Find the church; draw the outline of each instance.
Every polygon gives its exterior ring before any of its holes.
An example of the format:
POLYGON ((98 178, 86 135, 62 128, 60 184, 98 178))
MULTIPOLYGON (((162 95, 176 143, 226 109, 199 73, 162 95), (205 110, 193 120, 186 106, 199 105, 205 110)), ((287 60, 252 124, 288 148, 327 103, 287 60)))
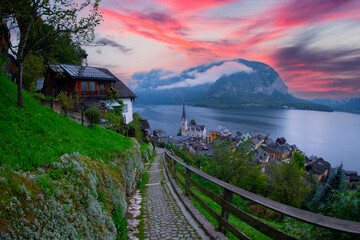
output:
POLYGON ((206 134, 206 127, 203 125, 189 125, 188 127, 187 120, 187 119, 185 111, 185 106, 183 103, 183 111, 181 121, 181 135, 183 136, 200 137, 205 140, 206 140, 207 135, 206 134))

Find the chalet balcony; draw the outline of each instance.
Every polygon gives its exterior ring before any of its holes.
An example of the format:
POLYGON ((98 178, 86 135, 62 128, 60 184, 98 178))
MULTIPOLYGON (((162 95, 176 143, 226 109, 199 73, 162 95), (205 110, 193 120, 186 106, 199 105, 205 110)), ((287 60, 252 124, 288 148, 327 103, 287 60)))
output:
POLYGON ((84 95, 93 96, 99 95, 103 96, 107 95, 107 91, 109 90, 106 90, 102 91, 79 91, 80 95, 84 95))

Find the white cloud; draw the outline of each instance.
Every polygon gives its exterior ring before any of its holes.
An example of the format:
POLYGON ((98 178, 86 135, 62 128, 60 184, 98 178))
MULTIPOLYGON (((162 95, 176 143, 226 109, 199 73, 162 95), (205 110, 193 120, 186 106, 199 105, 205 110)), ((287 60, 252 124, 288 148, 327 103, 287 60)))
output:
POLYGON ((336 21, 333 21, 330 23, 319 26, 314 28, 312 37, 311 42, 307 45, 307 49, 314 51, 327 51, 343 49, 344 50, 350 50, 360 48, 360 26, 359 22, 347 20, 340 20, 336 21))
POLYGON ((207 70, 208 71, 202 72, 194 71, 189 74, 195 77, 194 79, 187 79, 170 85, 160 86, 156 88, 157 90, 184 87, 191 87, 207 83, 213 83, 217 81, 221 76, 226 75, 230 75, 237 72, 246 72, 250 73, 254 71, 253 69, 241 63, 236 62, 232 61, 228 61, 230 62, 226 62, 219 66, 214 66, 207 70))
POLYGON ((159 76, 159 80, 168 80, 170 78, 175 77, 179 75, 180 74, 176 72, 166 71, 164 72, 162 72, 160 78, 159 76))

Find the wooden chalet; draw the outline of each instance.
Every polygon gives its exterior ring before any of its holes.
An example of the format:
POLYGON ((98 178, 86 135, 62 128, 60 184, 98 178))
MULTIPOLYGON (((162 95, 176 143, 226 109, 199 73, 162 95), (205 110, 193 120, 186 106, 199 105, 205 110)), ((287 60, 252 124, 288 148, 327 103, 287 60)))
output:
POLYGON ((45 95, 49 95, 55 97, 62 91, 73 94, 78 93, 81 97, 83 99, 82 104, 88 107, 93 104, 101 102, 104 108, 111 109, 111 102, 105 102, 110 100, 109 96, 107 92, 114 89, 118 90, 117 100, 123 100, 124 103, 123 112, 126 119, 126 123, 132 121, 132 103, 137 96, 121 81, 107 69, 87 66, 86 60, 86 56, 84 56, 81 61, 81 65, 61 64, 49 64, 46 74, 42 91, 45 95))

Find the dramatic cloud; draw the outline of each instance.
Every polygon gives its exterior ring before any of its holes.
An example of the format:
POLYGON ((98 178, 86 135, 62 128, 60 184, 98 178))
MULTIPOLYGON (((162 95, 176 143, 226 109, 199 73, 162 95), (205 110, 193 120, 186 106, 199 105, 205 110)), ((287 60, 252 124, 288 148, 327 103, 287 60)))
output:
POLYGON ((219 6, 226 5, 231 3, 238 2, 237 0, 203 0, 199 1, 191 0, 180 0, 182 1, 176 0, 156 0, 154 1, 162 5, 171 10, 179 12, 194 12, 211 8, 219 6))
MULTIPOLYGON (((293 46, 289 47, 279 48, 273 56, 276 62, 276 66, 282 73, 284 79, 293 91, 304 96, 304 89, 313 92, 329 93, 329 97, 334 96, 334 93, 338 93, 338 95, 356 96, 359 92, 360 88, 360 70, 359 66, 360 60, 360 42, 355 42, 360 39, 360 27, 353 26, 353 23, 342 23, 343 31, 342 37, 338 38, 336 42, 329 45, 328 42, 324 42, 322 47, 317 35, 322 35, 322 30, 316 28, 297 37, 298 41, 293 46), (352 30, 348 32, 357 36, 349 43, 350 36, 346 36, 347 28, 352 30)), ((326 31, 332 31, 327 28, 326 31)))
MULTIPOLYGON (((102 38, 97 41, 100 44, 105 44, 103 45, 108 46, 116 48, 125 54, 130 54, 132 53, 132 49, 125 47, 125 46, 118 43, 114 41, 107 38, 102 38)), ((100 53, 101 55, 101 52, 100 53)))
MULTIPOLYGON (((274 67, 288 86, 291 93, 304 95, 308 91, 307 97, 319 91, 325 96, 327 91, 330 97, 337 97, 333 94, 353 96, 360 93, 357 66, 360 37, 360 0, 290 0, 286 1, 270 0, 206 0, 202 1, 186 0, 133 0, 120 3, 114 0, 103 0, 101 9, 105 20, 100 29, 101 36, 111 35, 116 38, 105 38, 108 46, 115 47, 125 54, 121 59, 108 51, 92 52, 106 61, 117 59, 122 64, 119 68, 126 65, 127 76, 131 76, 134 72, 160 68, 178 72, 190 67, 217 61, 239 58, 262 61, 274 67), (121 39, 121 45, 113 39, 121 39)), ((189 80, 177 83, 184 86, 196 83, 189 80)), ((207 81, 199 77, 198 82, 207 81)), ((173 81, 168 86, 175 86, 173 81)), ((162 80, 167 78, 163 75, 162 80)))
POLYGON ((237 72, 245 72, 250 73, 254 70, 240 63, 230 61, 218 66, 216 65, 203 72, 196 70, 192 72, 186 73, 194 78, 188 78, 175 83, 170 85, 165 85, 157 87, 157 89, 167 89, 183 87, 191 87, 208 83, 214 83, 222 76, 230 75, 237 72))

